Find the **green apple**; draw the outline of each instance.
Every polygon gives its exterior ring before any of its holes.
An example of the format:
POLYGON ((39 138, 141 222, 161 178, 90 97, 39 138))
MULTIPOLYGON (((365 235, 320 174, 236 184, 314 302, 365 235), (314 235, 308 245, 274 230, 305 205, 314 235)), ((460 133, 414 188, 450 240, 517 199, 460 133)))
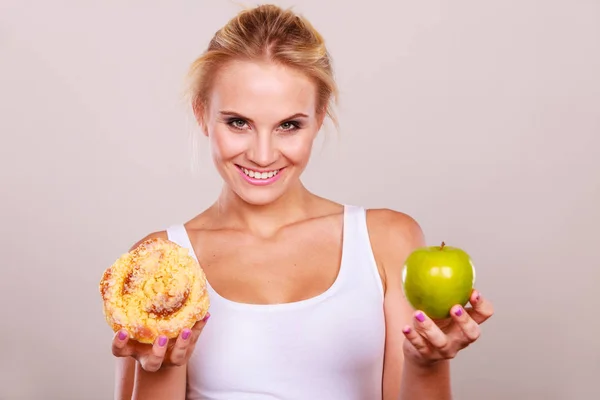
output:
POLYGON ((459 304, 465 306, 468 302, 474 286, 476 274, 474 266, 470 257, 464 250, 456 247, 446 246, 443 241, 441 246, 429 246, 416 249, 407 257, 402 273, 402 282, 405 294, 409 302, 414 308, 422 311, 433 319, 442 319, 450 316, 450 309, 455 305, 459 304))

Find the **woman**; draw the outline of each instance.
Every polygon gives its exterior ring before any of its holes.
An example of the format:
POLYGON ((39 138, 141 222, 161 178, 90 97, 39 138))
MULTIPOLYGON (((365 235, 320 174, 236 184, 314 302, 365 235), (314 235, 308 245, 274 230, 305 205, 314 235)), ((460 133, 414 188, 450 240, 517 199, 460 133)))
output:
POLYGON ((216 203, 188 222, 147 236, 167 238, 193 251, 208 277, 212 319, 200 322, 170 342, 161 337, 151 346, 128 340, 127 331, 115 334, 112 353, 118 357, 117 399, 304 399, 308 400, 437 399, 450 399, 449 359, 480 336, 479 325, 492 315, 492 305, 475 290, 471 297, 472 310, 454 306, 451 318, 435 323, 420 311, 411 308, 402 294, 401 272, 405 258, 412 250, 425 244, 420 227, 409 215, 386 209, 371 209, 339 204, 308 192, 299 179, 309 160, 313 142, 327 115, 334 118, 330 107, 337 94, 328 54, 322 38, 305 19, 274 6, 262 6, 242 12, 216 33, 206 53, 192 65, 192 105, 200 127, 210 143, 214 164, 225 182, 216 203))

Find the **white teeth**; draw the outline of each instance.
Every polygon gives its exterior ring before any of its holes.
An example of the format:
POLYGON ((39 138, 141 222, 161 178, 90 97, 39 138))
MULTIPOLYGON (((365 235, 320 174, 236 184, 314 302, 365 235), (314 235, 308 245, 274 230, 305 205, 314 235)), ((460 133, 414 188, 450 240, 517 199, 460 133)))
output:
POLYGON ((258 172, 246 169, 247 168, 242 168, 242 171, 248 176, 257 179, 266 179, 271 178, 276 175, 278 174, 279 170, 277 170, 266 172, 258 172))

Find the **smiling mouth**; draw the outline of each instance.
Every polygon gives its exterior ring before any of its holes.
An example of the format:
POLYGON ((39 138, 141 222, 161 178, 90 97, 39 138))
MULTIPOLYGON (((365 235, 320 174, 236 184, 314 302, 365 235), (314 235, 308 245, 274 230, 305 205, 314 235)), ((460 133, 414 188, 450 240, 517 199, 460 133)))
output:
POLYGON ((267 171, 257 171, 245 168, 236 164, 236 168, 237 167, 247 176, 254 179, 262 180, 266 180, 275 176, 279 174, 279 172, 284 168, 267 171))

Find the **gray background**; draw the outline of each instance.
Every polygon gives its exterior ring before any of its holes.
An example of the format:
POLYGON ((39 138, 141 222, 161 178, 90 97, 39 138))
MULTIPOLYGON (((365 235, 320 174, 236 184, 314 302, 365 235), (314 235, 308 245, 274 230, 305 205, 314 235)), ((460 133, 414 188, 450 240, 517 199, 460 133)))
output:
MULTIPOLYGON (((495 303, 496 315, 484 325, 481 339, 452 362, 456 399, 599 399, 600 351, 598 310, 600 194, 600 2, 596 0, 416 1, 275 1, 304 13, 325 36, 332 54, 341 91, 339 135, 329 125, 323 133, 304 178, 309 189, 344 203, 393 208, 409 213, 420 222, 431 245, 442 240, 470 251, 477 268, 479 289, 495 303)), ((98 283, 104 269, 144 234, 190 218, 214 200, 221 183, 183 97, 184 77, 189 64, 203 51, 213 33, 240 9, 236 3, 224 0, 182 1, 2 1, 0 5, 0 144, 2 276, 0 280, 1 324, 0 399, 110 399, 113 391, 113 360, 110 351, 111 332, 102 316, 98 283)))

